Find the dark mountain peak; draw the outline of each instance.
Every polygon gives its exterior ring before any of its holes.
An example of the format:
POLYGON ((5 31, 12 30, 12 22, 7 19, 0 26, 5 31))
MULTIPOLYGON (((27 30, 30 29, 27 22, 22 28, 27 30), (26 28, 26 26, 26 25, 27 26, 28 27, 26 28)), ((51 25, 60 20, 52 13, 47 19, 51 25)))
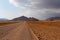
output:
POLYGON ((19 17, 12 19, 16 21, 19 20, 26 21, 28 18, 24 16, 19 17))
POLYGON ((58 17, 51 17, 46 20, 52 20, 50 21, 55 20, 60 20, 60 17, 56 16, 58 17))
POLYGON ((22 17, 18 17, 21 18, 28 18, 25 16, 20 16, 22 17))
POLYGON ((29 20, 38 21, 39 21, 39 20, 33 17, 30 17, 29 20))
POLYGON ((12 20, 16 21, 20 21, 18 20, 23 21, 38 21, 38 19, 31 17, 29 18, 25 16, 22 16, 20 17, 15 18, 12 20))

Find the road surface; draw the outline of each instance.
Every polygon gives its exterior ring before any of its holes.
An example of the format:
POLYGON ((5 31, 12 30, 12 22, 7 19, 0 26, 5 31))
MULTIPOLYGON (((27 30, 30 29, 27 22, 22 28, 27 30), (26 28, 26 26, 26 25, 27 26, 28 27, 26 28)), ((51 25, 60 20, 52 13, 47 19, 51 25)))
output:
MULTIPOLYGON (((6 32, 5 35, 6 36, 1 37, 0 40, 38 40, 38 39, 30 28, 26 22, 23 22, 15 24, 10 24, 5 27, 10 27, 4 30, 6 32)), ((3 25, 3 27, 4 27, 4 26, 3 25)))

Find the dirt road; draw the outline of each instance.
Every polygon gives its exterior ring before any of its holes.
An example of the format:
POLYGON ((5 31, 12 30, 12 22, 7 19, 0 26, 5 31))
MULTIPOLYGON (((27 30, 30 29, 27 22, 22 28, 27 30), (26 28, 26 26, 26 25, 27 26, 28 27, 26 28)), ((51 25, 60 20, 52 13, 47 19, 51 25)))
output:
MULTIPOLYGON (((4 32, 2 32, 6 34, 4 35, 6 36, 1 37, 0 40, 38 40, 38 39, 29 27, 27 23, 26 22, 22 22, 20 23, 12 24, 5 26, 9 28, 6 28, 4 32), (5 33, 6 31, 8 33, 5 33)), ((3 25, 3 27, 4 27, 4 26, 3 25)), ((2 35, 3 35, 4 34, 2 34, 2 35)))

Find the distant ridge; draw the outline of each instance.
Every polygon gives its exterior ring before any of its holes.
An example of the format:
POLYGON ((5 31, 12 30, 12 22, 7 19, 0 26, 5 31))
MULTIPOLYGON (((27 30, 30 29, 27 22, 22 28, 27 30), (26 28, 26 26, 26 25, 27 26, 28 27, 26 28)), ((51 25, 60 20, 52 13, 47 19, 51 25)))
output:
POLYGON ((60 17, 51 17, 45 20, 52 20, 50 21, 55 20, 60 20, 60 17))
POLYGON ((33 17, 31 17, 27 19, 29 19, 29 21, 39 21, 39 20, 33 17))
POLYGON ((0 18, 0 22, 8 21, 8 19, 2 18, 0 18))
POLYGON ((12 20, 17 21, 40 21, 37 19, 32 17, 28 18, 24 16, 22 16, 20 17, 15 18, 12 20))

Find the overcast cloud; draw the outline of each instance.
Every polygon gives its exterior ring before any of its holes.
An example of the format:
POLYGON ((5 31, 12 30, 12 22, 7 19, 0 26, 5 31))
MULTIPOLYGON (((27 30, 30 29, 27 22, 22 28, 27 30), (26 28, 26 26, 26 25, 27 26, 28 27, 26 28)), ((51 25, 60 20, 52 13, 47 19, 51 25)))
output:
POLYGON ((40 19, 44 19, 48 17, 56 16, 57 15, 58 17, 60 14, 60 0, 9 0, 9 2, 13 5, 17 7, 22 7, 26 8, 26 11, 23 13, 21 14, 25 14, 27 16, 32 16, 40 19), (50 15, 51 16, 49 16, 49 15, 50 15), (59 15, 58 15, 58 14, 59 14, 59 15))

